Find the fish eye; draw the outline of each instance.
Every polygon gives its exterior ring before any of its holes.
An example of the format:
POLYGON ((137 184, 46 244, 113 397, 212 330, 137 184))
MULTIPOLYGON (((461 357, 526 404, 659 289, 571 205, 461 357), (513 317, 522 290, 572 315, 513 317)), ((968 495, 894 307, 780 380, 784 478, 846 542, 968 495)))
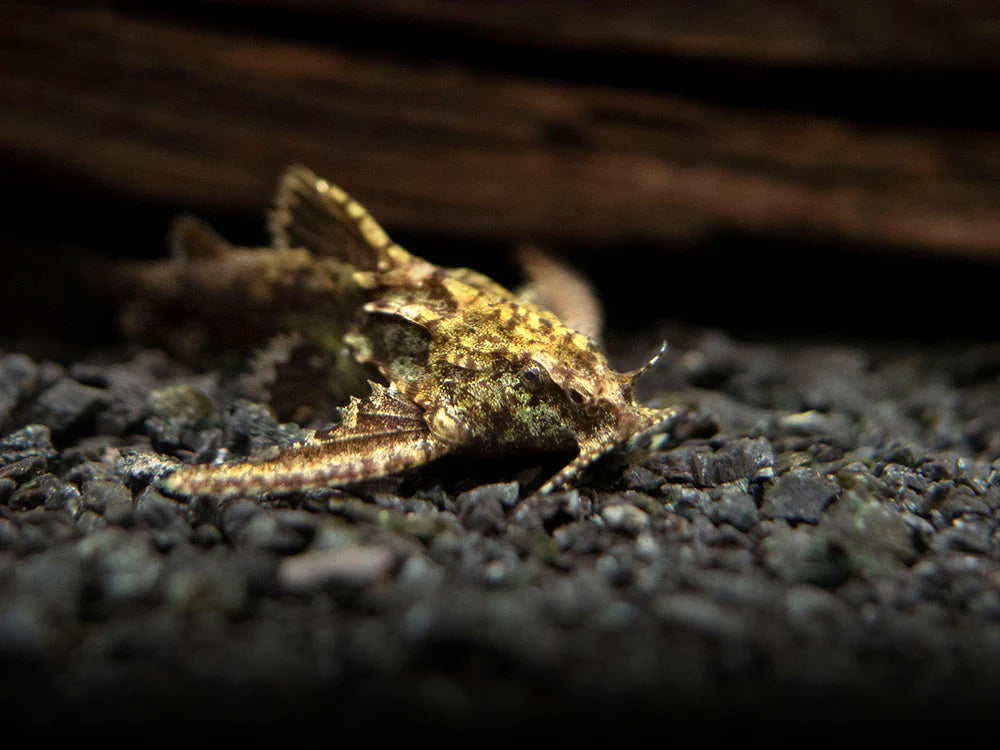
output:
POLYGON ((528 367, 522 373, 522 380, 527 383, 532 384, 538 382, 541 376, 539 370, 534 367, 528 367))
POLYGON ((579 404, 584 403, 585 399, 583 395, 579 391, 575 389, 571 389, 569 393, 570 398, 574 403, 579 404))

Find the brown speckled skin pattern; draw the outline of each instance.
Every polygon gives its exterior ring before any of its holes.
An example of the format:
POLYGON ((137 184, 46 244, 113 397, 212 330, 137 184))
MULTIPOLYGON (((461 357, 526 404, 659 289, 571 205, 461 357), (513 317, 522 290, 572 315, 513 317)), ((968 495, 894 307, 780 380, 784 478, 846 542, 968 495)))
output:
MULTIPOLYGON (((356 200, 303 167, 292 167, 283 177, 271 222, 274 244, 270 270, 267 250, 257 251, 253 261, 259 266, 241 294, 263 309, 273 306, 286 331, 317 343, 329 353, 333 378, 352 380, 340 371, 353 367, 372 375, 365 398, 351 397, 339 424, 266 459, 181 467, 159 481, 161 489, 172 495, 250 496, 339 486, 386 475, 420 465, 442 455, 512 456, 577 450, 576 457, 540 488, 543 493, 566 483, 590 463, 618 445, 659 428, 675 414, 673 409, 654 409, 635 404, 632 383, 649 365, 628 373, 615 372, 593 339, 599 332, 580 333, 534 300, 538 295, 518 295, 471 269, 440 267, 412 255, 395 243, 356 200), (302 299, 319 300, 305 309, 302 299)), ((175 253, 189 264, 232 265, 247 251, 210 240, 198 249, 193 225, 187 252, 175 253)), ((534 266, 556 267, 548 258, 534 266)))

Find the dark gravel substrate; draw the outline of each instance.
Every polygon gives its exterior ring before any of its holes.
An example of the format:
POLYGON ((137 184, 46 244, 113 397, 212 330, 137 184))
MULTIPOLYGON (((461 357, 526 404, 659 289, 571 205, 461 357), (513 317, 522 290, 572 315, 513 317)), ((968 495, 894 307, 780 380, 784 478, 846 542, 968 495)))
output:
POLYGON ((234 456, 301 435, 240 394, 237 379, 188 373, 155 351, 62 366, 15 353, 0 354, 0 664, 4 716, 43 728, 70 723, 291 731, 303 727, 374 734, 397 730, 544 731, 562 735, 657 726, 666 738, 681 725, 715 733, 720 725, 891 721, 899 730, 932 722, 992 721, 1000 693, 1000 349, 743 344, 718 333, 673 332, 671 353, 644 384, 649 401, 686 407, 663 443, 600 462, 569 492, 530 497, 550 466, 445 460, 411 474, 353 489, 278 500, 176 501, 153 491, 135 450, 205 461, 223 448, 234 456))

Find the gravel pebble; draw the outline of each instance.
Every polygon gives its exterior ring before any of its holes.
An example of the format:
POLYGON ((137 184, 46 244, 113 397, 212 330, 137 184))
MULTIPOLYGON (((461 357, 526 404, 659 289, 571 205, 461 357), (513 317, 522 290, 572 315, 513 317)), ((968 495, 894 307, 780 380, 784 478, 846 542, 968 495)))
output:
POLYGON ((467 529, 487 534, 498 534, 503 532, 507 524, 504 507, 512 505, 517 500, 519 492, 519 484, 513 483, 485 485, 463 493, 456 498, 456 504, 459 519, 467 529))
POLYGON ((285 445, 304 440, 307 434, 295 424, 280 424, 268 408, 262 405, 243 399, 237 399, 226 415, 223 426, 227 438, 226 445, 232 451, 243 454, 252 453, 279 445, 285 445))
POLYGON ((933 492, 933 502, 943 519, 949 522, 966 514, 988 516, 990 512, 990 508, 985 500, 977 496, 969 486, 940 484, 941 492, 933 492))
POLYGON ((195 447, 200 441, 197 435, 199 426, 210 418, 214 411, 212 401, 202 388, 187 384, 176 384, 152 390, 148 397, 148 406, 150 413, 144 424, 145 430, 156 443, 164 446, 195 447))
POLYGON ((69 373, 72 378, 88 385, 104 389, 107 403, 97 416, 96 425, 98 431, 105 435, 120 435, 141 425, 150 413, 150 392, 155 387, 157 379, 169 370, 166 358, 162 352, 139 352, 132 361, 109 365, 90 363, 77 364, 70 367, 69 373))
POLYGON ((29 459, 49 460, 57 455, 51 443, 51 431, 46 425, 32 424, 0 438, 0 466, 4 466, 29 459))
POLYGON ((844 549, 826 535, 808 527, 793 529, 783 526, 762 541, 765 567, 787 583, 808 583, 827 588, 834 588, 847 581, 852 572, 848 555, 844 549))
POLYGON ((223 514, 222 530, 225 535, 236 547, 273 552, 281 555, 296 554, 306 548, 313 538, 315 531, 314 520, 296 511, 263 511, 256 507, 249 501, 240 501, 229 506, 223 514))
POLYGON ((476 486, 476 463, 434 463, 388 481, 282 498, 170 499, 155 490, 155 478, 180 458, 247 453, 300 438, 299 427, 280 424, 265 405, 241 400, 239 378, 222 373, 191 377, 163 355, 143 354, 117 364, 58 364, 1 354, 0 425, 11 433, 0 439, 0 669, 18 689, 7 698, 11 716, 24 704, 55 719, 62 704, 125 723, 134 715, 235 716, 249 704, 262 721, 326 718, 329 704, 362 724, 404 709, 437 728, 468 714, 495 728, 497 717, 537 716, 544 727, 567 706, 608 717, 664 721, 663 706, 751 719, 777 707, 791 720, 832 704, 843 717, 895 695, 894 717, 956 716, 964 697, 994 694, 1000 667, 1000 531, 1000 456, 997 371, 922 348, 815 347, 742 342, 713 334, 678 339, 684 362, 669 356, 643 380, 657 400, 683 407, 674 426, 644 450, 623 451, 558 493, 520 496, 540 479, 533 459, 501 476, 509 481, 476 486), (42 414, 59 428, 28 423, 42 414))
POLYGON ((951 550, 983 554, 991 551, 994 545, 991 535, 992 529, 991 524, 984 519, 960 517, 954 520, 951 526, 936 533, 931 540, 931 547, 935 550, 951 550))
POLYGON ((96 594, 103 605, 110 608, 155 602, 160 594, 164 562, 148 535, 143 533, 130 533, 125 530, 110 526, 80 541, 78 547, 79 553, 94 571, 93 580, 100 587, 96 594))
POLYGON ((196 557, 187 557, 171 562, 170 568, 166 571, 163 586, 165 600, 182 613, 219 613, 225 616, 245 616, 251 600, 247 579, 241 566, 227 553, 217 549, 206 554, 210 564, 206 565, 196 557))
POLYGON ((84 483, 82 487, 83 505, 99 514, 104 515, 110 505, 114 512, 121 512, 125 505, 132 506, 132 496, 129 490, 118 481, 98 480, 91 480, 84 483))
POLYGON ((835 483, 821 476, 814 470, 807 468, 794 469, 779 477, 772 486, 765 490, 761 513, 764 518, 782 518, 791 522, 817 523, 826 507, 836 498, 838 488, 835 483))
POLYGON ((10 508, 17 510, 26 510, 57 502, 63 490, 63 485, 53 474, 45 473, 22 484, 12 492, 8 499, 7 504, 10 508))
POLYGON ((29 412, 31 421, 46 425, 53 433, 62 433, 80 424, 85 420, 94 416, 107 400, 107 396, 104 390, 82 384, 66 376, 42 392, 34 402, 29 412))
POLYGON ((661 475, 647 467, 639 465, 631 465, 626 468, 622 475, 622 483, 624 487, 649 493, 657 491, 664 483, 661 475))
POLYGON ((327 586, 344 586, 352 588, 360 588, 371 584, 387 575, 392 567, 394 557, 392 552, 384 547, 369 545, 358 545, 348 547, 304 553, 283 559, 278 571, 279 583, 291 592, 302 594, 313 592, 327 586))
POLYGON ((746 492, 728 491, 723 493, 715 500, 708 505, 705 510, 709 518, 716 524, 728 524, 744 532, 748 531, 758 523, 760 515, 753 497, 746 492))
POLYGON ((770 443, 764 438, 751 439, 743 438, 728 443, 723 448, 709 456, 698 454, 693 455, 693 471, 695 483, 701 487, 710 487, 734 482, 738 480, 755 481, 773 476, 774 453, 770 443))
POLYGON ((648 514, 639 508, 629 504, 617 504, 604 507, 600 513, 609 529, 633 538, 650 525, 650 520, 648 514))
POLYGON ((745 636, 746 622, 736 610, 719 604, 699 595, 680 593, 660 596, 653 603, 653 611, 668 627, 692 631, 714 638, 738 639, 745 636))
POLYGON ((579 519, 581 512, 581 498, 579 492, 575 489, 542 495, 537 493, 526 498, 517 505, 512 517, 512 523, 528 529, 544 529, 549 532, 568 522, 579 519))

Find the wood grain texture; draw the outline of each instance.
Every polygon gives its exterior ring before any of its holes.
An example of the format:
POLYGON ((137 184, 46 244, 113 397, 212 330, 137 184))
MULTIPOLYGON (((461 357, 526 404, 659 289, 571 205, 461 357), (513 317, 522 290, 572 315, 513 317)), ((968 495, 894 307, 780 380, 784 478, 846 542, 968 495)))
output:
POLYGON ((652 0, 504 0, 500 3, 459 0, 323 0, 199 0, 187 5, 234 16, 250 8, 307 15, 320 20, 349 14, 351 18, 419 26, 423 30, 448 30, 506 44, 517 42, 549 49, 630 52, 759 63, 763 61, 867 69, 903 65, 926 69, 972 65, 1000 68, 1000 37, 999 4, 994 0, 877 0, 866 2, 835 0, 717 0, 711 3, 652 0))
MULTIPOLYGON (((1000 138, 986 128, 863 122, 833 115, 721 104, 663 91, 535 77, 454 62, 426 61, 279 38, 262 29, 232 31, 96 8, 70 9, 12 4, 0 11, 1 156, 130 196, 176 203, 192 210, 215 209, 256 214, 269 202, 275 178, 288 163, 303 162, 346 187, 388 226, 500 239, 608 243, 625 239, 664 243, 730 230, 823 238, 984 258, 1000 258, 1000 138)), ((952 18, 969 43, 889 46, 877 62, 964 65, 980 61, 996 32, 996 5, 983 4, 979 24, 959 23, 945 7, 928 6, 923 23, 952 18)), ((814 24, 798 53, 767 41, 767 13, 797 13, 773 2, 748 16, 746 55, 767 47, 776 55, 833 65, 862 59, 874 41, 832 29, 826 54, 807 51, 821 40, 821 24, 814 24)), ((614 32, 641 47, 641 15, 611 15, 605 38, 596 41, 573 29, 589 16, 578 17, 554 35, 565 44, 614 46, 614 32)), ((677 41, 684 35, 722 45, 690 24, 666 37, 667 11, 648 33, 676 54, 699 45, 677 41)), ((485 15, 478 25, 503 34, 526 33, 526 22, 485 15)), ((429 16, 456 24, 472 22, 451 3, 430 3, 429 16)), ((415 3, 381 3, 403 19, 417 13, 415 3)), ((737 23, 719 25, 721 36, 738 34, 737 23)), ((699 24, 712 29, 707 11, 698 12, 699 24)), ((887 9, 918 5, 886 2, 887 9)), ((774 22, 790 39, 797 33, 774 22)))

